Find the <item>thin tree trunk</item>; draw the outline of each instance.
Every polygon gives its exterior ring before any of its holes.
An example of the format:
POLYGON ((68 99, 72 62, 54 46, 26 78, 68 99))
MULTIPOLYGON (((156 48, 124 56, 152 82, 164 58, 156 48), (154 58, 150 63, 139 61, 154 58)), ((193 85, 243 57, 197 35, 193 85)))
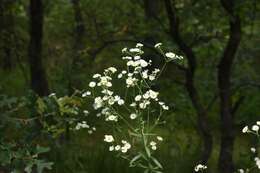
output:
POLYGON ((179 27, 179 22, 174 8, 170 0, 164 0, 165 4, 166 11, 168 16, 170 27, 170 33, 173 39, 176 43, 180 49, 185 55, 188 61, 188 67, 185 71, 185 77, 186 79, 185 86, 190 98, 191 98, 192 104, 195 109, 197 113, 198 118, 197 119, 198 128, 203 140, 203 148, 201 158, 201 163, 206 164, 211 154, 212 150, 213 141, 207 117, 207 111, 202 104, 201 97, 200 99, 199 94, 195 86, 194 80, 197 64, 195 55, 193 51, 184 41, 180 34, 179 27))
POLYGON ((12 10, 14 2, 5 0, 2 0, 0 3, 0 20, 1 24, 0 33, 1 40, 0 41, 0 49, 2 52, 2 66, 4 70, 11 70, 13 66, 14 62, 13 63, 14 59, 13 57, 14 55, 14 21, 13 10, 12 10))
POLYGON ((42 0, 30 0, 30 40, 28 53, 30 66, 31 86, 32 90, 36 92, 38 95, 42 96, 47 95, 49 94, 49 90, 48 85, 46 74, 43 64, 42 55, 42 49, 43 27, 44 18, 43 13, 43 7, 42 0))
POLYGON ((80 79, 78 79, 76 75, 72 75, 75 74, 80 68, 82 63, 80 60, 81 56, 85 46, 84 44, 85 28, 84 22, 82 14, 82 9, 80 5, 80 0, 71 0, 72 5, 74 13, 75 26, 74 31, 74 37, 72 55, 72 61, 70 67, 70 74, 68 74, 68 81, 69 93, 72 94, 75 87, 79 87, 80 83, 80 79))
POLYGON ((220 0, 223 7, 230 16, 229 24, 230 26, 230 36, 222 57, 219 63, 218 68, 218 84, 220 99, 220 106, 221 128, 221 144, 219 160, 219 169, 221 173, 230 173, 234 172, 233 157, 232 158, 233 153, 233 149, 235 136, 233 116, 232 111, 231 88, 231 70, 234 59, 240 43, 241 37, 241 24, 239 16, 234 12, 234 2, 230 1, 220 0))

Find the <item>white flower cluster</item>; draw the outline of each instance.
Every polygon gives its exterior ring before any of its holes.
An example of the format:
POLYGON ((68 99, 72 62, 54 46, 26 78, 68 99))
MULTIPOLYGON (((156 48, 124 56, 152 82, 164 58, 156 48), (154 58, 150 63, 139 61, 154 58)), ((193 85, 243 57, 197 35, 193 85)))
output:
MULTIPOLYGON (((121 144, 116 144, 112 145, 109 147, 109 151, 122 151, 120 152, 125 153, 131 148, 131 144, 125 140, 122 140, 121 143, 123 144, 119 145, 121 144)), ((108 143, 113 143, 115 141, 113 136, 111 135, 105 135, 104 141, 108 143)))
POLYGON ((195 172, 203 171, 203 170, 207 169, 207 166, 200 164, 198 164, 194 169, 195 172))
POLYGON ((260 169, 260 161, 259 157, 255 157, 255 160, 254 158, 257 168, 260 169))
POLYGON ((111 145, 109 148, 109 151, 119 151, 123 153, 127 153, 127 151, 131 148, 131 144, 128 142, 124 140, 121 141, 122 144, 121 145, 119 144, 115 145, 111 145))
MULTIPOLYGON (((158 170, 161 169, 161 165, 158 166, 158 161, 155 162, 151 156, 152 150, 157 150, 158 146, 157 143, 163 141, 163 138, 159 136, 152 140, 151 134, 156 135, 153 131, 156 126, 161 123, 161 116, 170 108, 165 103, 159 100, 159 92, 158 92, 151 88, 151 84, 153 84, 160 75, 162 71, 156 68, 151 70, 151 65, 152 61, 141 57, 144 53, 142 49, 143 44, 137 43, 134 48, 126 48, 122 49, 123 56, 122 58, 126 65, 124 69, 120 70, 114 67, 106 68, 103 73, 98 73, 93 75, 93 80, 88 84, 92 91, 87 91, 82 94, 82 97, 86 97, 91 96, 93 99, 93 108, 98 111, 97 116, 103 116, 104 120, 112 124, 113 135, 108 135, 104 135, 104 141, 109 144, 109 151, 117 151, 123 154, 128 154, 127 157, 131 157, 136 154, 144 153, 151 159, 151 163, 154 163, 154 170, 158 170), (128 152, 132 147, 128 141, 134 141, 146 147, 137 148, 128 153, 128 152), (121 81, 120 91, 124 90, 125 92, 123 97, 116 93, 115 81, 117 85, 121 81), (114 133, 120 132, 119 136, 123 136, 125 137, 121 139, 118 137, 115 141, 114 134, 117 136, 119 135, 114 133), (129 136, 130 137, 126 140, 125 136, 129 136), (122 129, 124 128, 128 128, 124 131, 122 129)), ((173 59, 180 59, 180 57, 172 53, 168 52, 162 56, 167 59, 163 67, 165 67, 166 63, 173 59)), ((155 45, 155 49, 160 49, 161 43, 155 45)), ((136 157, 139 159, 143 159, 143 157, 136 157)), ((135 161, 138 165, 138 160, 135 161)))
MULTIPOLYGON (((150 144, 151 149, 153 150, 157 150, 157 142, 153 141, 151 141, 150 144)), ((157 140, 159 141, 163 141, 163 138, 161 136, 157 136, 157 140)))
POLYGON ((167 52, 166 54, 165 52, 165 56, 170 60, 177 60, 175 59, 182 60, 183 58, 183 57, 175 54, 171 52, 167 52))
POLYGON ((245 126, 242 130, 243 133, 254 133, 258 134, 260 127, 260 121, 257 121, 256 124, 251 127, 251 129, 247 126, 245 126))
MULTIPOLYGON (((242 130, 243 133, 250 133, 256 135, 259 139, 260 135, 259 133, 260 127, 260 121, 257 121, 255 124, 250 127, 249 126, 245 126, 242 130)), ((260 168, 260 158, 258 157, 254 157, 255 165, 254 167, 258 168, 259 170, 260 168)), ((250 172, 250 169, 245 169, 247 170, 241 169, 239 169, 238 172, 241 173, 246 173, 250 172)), ((256 154, 257 153, 257 149, 255 147, 251 147, 250 150, 253 154, 256 154)))
POLYGON ((96 128, 94 127, 90 127, 90 125, 88 125, 86 121, 81 121, 83 122, 78 122, 76 125, 75 130, 86 129, 88 129, 88 133, 91 134, 95 131, 96 131, 96 128))

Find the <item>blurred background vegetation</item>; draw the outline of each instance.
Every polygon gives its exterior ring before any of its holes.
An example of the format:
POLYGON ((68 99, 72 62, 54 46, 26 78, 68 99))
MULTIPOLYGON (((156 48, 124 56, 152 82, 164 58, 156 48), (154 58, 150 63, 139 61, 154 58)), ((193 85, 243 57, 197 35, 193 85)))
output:
MULTIPOLYGON (((144 43, 145 57, 154 61, 154 67, 162 67, 162 57, 158 55, 153 47, 157 42, 162 42, 164 50, 171 51, 184 56, 183 64, 170 64, 164 72, 156 88, 167 103, 170 103, 171 111, 165 118, 166 123, 164 127, 158 129, 159 133, 165 138, 163 146, 157 153, 159 158, 163 164, 165 173, 185 173, 192 172, 196 164, 202 162, 208 165, 208 172, 217 172, 230 173, 235 169, 249 166, 250 151, 249 146, 258 144, 252 138, 241 135, 241 129, 247 124, 251 124, 260 118, 260 46, 260 4, 258 0, 171 0, 0 0, 0 117, 0 136, 1 146, 5 143, 14 143, 21 148, 29 148, 38 144, 49 147, 51 152, 44 154, 44 158, 54 163, 53 168, 48 172, 63 173, 103 173, 140 172, 141 170, 129 168, 128 163, 108 152, 106 147, 102 143, 103 137, 101 131, 90 135, 84 130, 76 133, 71 132, 70 137, 64 141, 45 134, 38 135, 38 122, 31 123, 26 120, 37 115, 40 111, 39 100, 41 96, 46 96, 53 93, 60 97, 66 96, 70 97, 76 90, 84 90, 88 85, 93 73, 101 72, 103 68, 113 66, 122 67, 121 54, 121 49, 125 47, 132 47, 138 42, 144 43), (7 117, 15 117, 17 121, 11 122, 7 117), (229 110, 226 115, 224 110, 229 110), (227 95, 223 94, 228 91, 227 95)), ((2 164, 0 171, 7 172, 13 167, 2 164)), ((4 163, 5 153, 0 149, 0 163, 4 163)), ((103 125, 99 123, 96 127, 105 131, 103 125)), ((44 104, 48 105, 48 99, 43 99, 44 104)))

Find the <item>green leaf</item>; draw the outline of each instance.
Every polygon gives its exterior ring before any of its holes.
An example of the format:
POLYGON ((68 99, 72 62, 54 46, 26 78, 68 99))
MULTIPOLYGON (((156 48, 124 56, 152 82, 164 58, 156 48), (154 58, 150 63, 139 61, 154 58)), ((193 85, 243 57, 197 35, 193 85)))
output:
POLYGON ((142 157, 142 154, 140 153, 134 157, 130 162, 130 166, 132 167, 136 165, 133 164, 142 157))
POLYGON ((42 172, 45 168, 51 170, 52 168, 53 163, 51 162, 46 162, 43 160, 37 160, 36 163, 37 169, 37 173, 42 173, 42 172))
POLYGON ((163 169, 163 167, 159 161, 155 158, 152 156, 151 157, 151 158, 156 165, 160 168, 163 169))
POLYGON ((50 148, 48 147, 42 147, 38 145, 37 144, 36 150, 36 154, 46 153, 46 152, 50 151, 50 148))

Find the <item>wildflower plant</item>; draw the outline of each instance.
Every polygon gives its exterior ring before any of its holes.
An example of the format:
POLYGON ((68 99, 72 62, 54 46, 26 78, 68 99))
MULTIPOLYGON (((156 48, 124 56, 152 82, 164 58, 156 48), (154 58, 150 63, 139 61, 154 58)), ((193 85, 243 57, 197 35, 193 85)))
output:
MULTIPOLYGON (((108 150, 129 161, 131 167, 138 167, 143 168, 145 173, 158 173, 162 172, 163 167, 154 155, 163 140, 161 136, 157 135, 155 131, 156 127, 164 123, 162 119, 166 111, 169 111, 169 106, 160 99, 159 92, 153 89, 152 87, 162 73, 162 70, 156 68, 151 70, 152 59, 148 61, 141 57, 144 55, 143 44, 137 43, 135 48, 126 48, 122 49, 123 56, 122 58, 125 63, 125 69, 121 70, 114 67, 110 67, 106 69, 100 74, 94 74, 93 79, 89 84, 90 90, 83 93, 82 97, 88 97, 93 99, 93 107, 97 116, 102 118, 107 122, 106 124, 110 127, 104 136, 104 142, 107 143, 108 150), (118 91, 113 88, 118 84, 123 92, 118 91)), ((161 47, 161 43, 155 44, 155 49, 161 53, 165 59, 163 70, 167 63, 173 60, 182 59, 182 57, 170 52, 164 53, 161 47)))
MULTIPOLYGON (((240 173, 249 173, 253 171, 255 169, 256 169, 260 170, 260 157, 256 154, 258 153, 257 151, 257 147, 252 147, 251 146, 250 151, 254 156, 254 163, 252 167, 251 168, 243 169, 238 169, 237 172, 240 173)), ((259 132, 260 128, 260 121, 257 121, 255 124, 250 127, 249 126, 245 126, 242 130, 243 133, 246 134, 252 134, 256 136, 258 141, 260 141, 260 136, 259 132)))

